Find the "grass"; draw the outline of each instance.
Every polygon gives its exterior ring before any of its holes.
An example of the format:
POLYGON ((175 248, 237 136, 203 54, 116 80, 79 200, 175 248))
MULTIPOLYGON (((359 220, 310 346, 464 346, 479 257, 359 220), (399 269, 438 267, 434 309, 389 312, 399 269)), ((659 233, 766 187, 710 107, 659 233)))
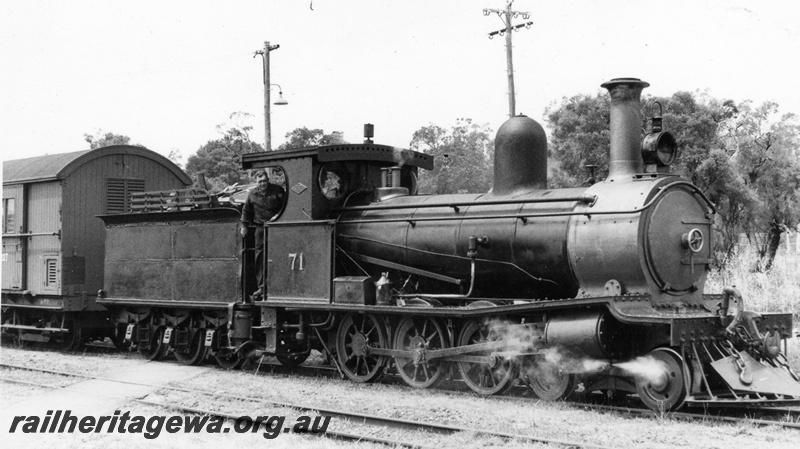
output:
POLYGON ((789 254, 782 252, 777 255, 772 269, 768 272, 759 272, 754 269, 756 265, 757 257, 754 251, 745 249, 741 251, 737 258, 724 269, 720 271, 714 269, 709 275, 706 285, 706 293, 721 293, 724 286, 735 286, 743 296, 746 309, 758 312, 792 312, 796 326, 800 319, 800 254, 795 253, 789 254))

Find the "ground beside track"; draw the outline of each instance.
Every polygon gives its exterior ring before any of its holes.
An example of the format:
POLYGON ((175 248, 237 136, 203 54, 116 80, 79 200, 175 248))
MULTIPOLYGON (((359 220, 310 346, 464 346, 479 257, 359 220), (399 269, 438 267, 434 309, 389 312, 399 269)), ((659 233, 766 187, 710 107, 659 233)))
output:
MULTIPOLYGON (((533 402, 521 404, 460 395, 438 390, 416 390, 392 384, 363 385, 328 377, 298 377, 264 368, 259 373, 238 371, 228 372, 206 366, 189 370, 172 362, 148 364, 135 355, 123 354, 104 355, 60 354, 51 352, 21 350, 2 347, 0 357, 4 363, 32 366, 111 377, 130 376, 131 380, 144 382, 144 378, 133 378, 134 371, 160 374, 155 380, 181 387, 217 391, 239 396, 257 396, 277 401, 298 402, 329 408, 347 409, 370 414, 517 433, 591 443, 603 446, 625 448, 668 448, 676 447, 709 448, 748 447, 795 448, 800 434, 793 430, 744 424, 706 423, 688 423, 665 416, 660 419, 630 418, 611 413, 584 411, 570 404, 533 402)), ((114 447, 124 443, 129 447, 182 447, 186 445, 201 447, 230 447, 254 444, 272 447, 349 447, 353 445, 289 434, 267 441, 259 436, 233 434, 225 435, 189 434, 163 435, 154 440, 115 434, 76 435, 71 439, 46 435, 24 435, 18 447, 114 447)), ((0 431, 7 432, 6 416, 33 404, 53 407, 54 392, 2 382, 0 431)), ((117 397, 95 403, 85 398, 76 397, 64 406, 88 407, 91 414, 99 415, 118 407, 144 414, 171 414, 167 411, 130 403, 117 397)), ((203 408, 209 405, 207 396, 195 396, 162 390, 140 392, 147 400, 203 408)), ((468 434, 436 445, 439 447, 482 447, 489 443, 514 447, 512 443, 482 441, 468 434)), ((227 411, 238 411, 243 414, 258 414, 259 406, 228 400, 218 400, 216 406, 227 411)), ((24 379, 34 374, 3 369, 2 375, 24 379)), ((51 382, 66 382, 56 376, 52 376, 51 382)))

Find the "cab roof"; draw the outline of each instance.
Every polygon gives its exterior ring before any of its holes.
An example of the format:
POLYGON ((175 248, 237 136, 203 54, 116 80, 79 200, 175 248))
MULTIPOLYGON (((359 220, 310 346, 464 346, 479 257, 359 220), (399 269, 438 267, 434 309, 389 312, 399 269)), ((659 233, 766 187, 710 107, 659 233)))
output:
POLYGON ((427 154, 411 150, 377 144, 367 143, 365 144, 343 144, 282 150, 244 154, 242 158, 242 165, 244 169, 254 168, 257 164, 261 166, 265 162, 274 162, 300 158, 314 157, 321 162, 344 161, 352 161, 356 160, 385 162, 397 165, 408 165, 429 170, 433 169, 433 157, 427 154))

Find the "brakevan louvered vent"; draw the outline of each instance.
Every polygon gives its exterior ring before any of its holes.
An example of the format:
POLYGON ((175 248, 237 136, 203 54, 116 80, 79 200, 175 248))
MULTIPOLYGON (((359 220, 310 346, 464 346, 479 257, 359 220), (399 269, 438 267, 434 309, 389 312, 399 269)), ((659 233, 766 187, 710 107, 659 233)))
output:
POLYGON ((45 285, 48 287, 53 287, 57 286, 58 278, 58 274, 57 259, 46 259, 46 270, 45 285))
POLYGON ((110 214, 126 213, 130 211, 130 197, 132 193, 145 191, 145 181, 141 179, 111 178, 107 178, 106 183, 106 204, 105 213, 110 214))

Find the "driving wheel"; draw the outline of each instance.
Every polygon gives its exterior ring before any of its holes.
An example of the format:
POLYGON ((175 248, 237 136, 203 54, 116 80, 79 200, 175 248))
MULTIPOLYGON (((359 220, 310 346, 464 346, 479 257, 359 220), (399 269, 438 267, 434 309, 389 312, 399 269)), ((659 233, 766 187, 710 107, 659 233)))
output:
MULTIPOLYGON (((515 365, 512 361, 499 356, 494 356, 489 364, 481 363, 457 362, 458 369, 464 382, 475 392, 482 395, 491 395, 501 393, 513 386, 513 382, 517 375, 515 365)), ((488 328, 482 325, 476 320, 469 320, 461 330, 458 342, 460 346, 489 342, 494 340, 488 328)), ((470 355, 491 356, 489 350, 480 353, 468 354, 470 355)))
POLYGON ((385 326, 383 320, 376 316, 367 314, 349 314, 342 320, 337 333, 337 354, 340 366, 347 377, 357 382, 369 382, 378 379, 383 373, 387 357, 370 353, 370 348, 386 348, 388 339, 386 335, 385 326))
POLYGON ((427 388, 435 386, 444 378, 449 365, 441 359, 427 359, 427 351, 443 349, 449 345, 447 335, 436 319, 428 317, 408 317, 404 318, 400 323, 395 334, 394 345, 395 350, 412 352, 409 357, 396 356, 395 361, 398 373, 408 385, 417 388, 427 388))

